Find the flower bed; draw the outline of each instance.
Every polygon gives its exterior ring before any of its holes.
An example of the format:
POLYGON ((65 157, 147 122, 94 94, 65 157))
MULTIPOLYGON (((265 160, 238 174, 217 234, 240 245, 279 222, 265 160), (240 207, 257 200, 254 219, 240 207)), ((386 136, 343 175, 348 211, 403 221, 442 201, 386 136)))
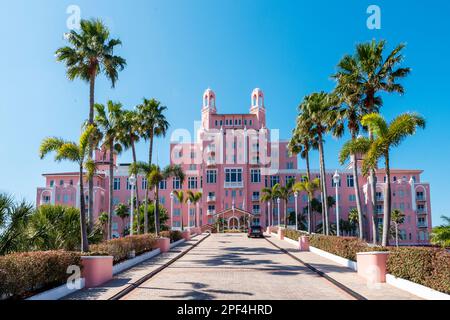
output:
POLYGON ((137 255, 153 250, 156 243, 156 239, 155 235, 151 234, 147 234, 145 235, 139 235, 129 236, 122 238, 114 239, 90 246, 90 255, 109 255, 114 256, 113 263, 116 264, 127 259, 132 251, 137 255))
POLYGON ((182 239, 183 239, 182 233, 180 231, 174 230, 172 231, 164 231, 160 232, 160 236, 163 237, 170 238, 170 242, 173 243, 182 239))
POLYGON ((81 266, 81 260, 80 253, 76 252, 56 251, 41 251, 37 252, 30 252, 9 254, 4 256, 0 256, 0 297, 15 299, 25 298, 45 290, 64 284, 68 280, 67 268, 72 265, 81 266))

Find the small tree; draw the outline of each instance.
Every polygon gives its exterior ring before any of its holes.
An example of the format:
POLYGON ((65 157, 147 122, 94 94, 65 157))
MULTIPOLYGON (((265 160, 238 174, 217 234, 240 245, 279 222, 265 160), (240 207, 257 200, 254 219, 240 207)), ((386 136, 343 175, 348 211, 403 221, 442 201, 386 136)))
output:
POLYGON ((394 225, 395 229, 395 235, 396 245, 398 248, 399 244, 399 239, 398 241, 399 235, 399 225, 404 223, 405 219, 405 215, 404 214, 401 210, 395 209, 394 209, 391 214, 391 220, 394 225))
POLYGON ((125 232, 125 220, 130 214, 128 206, 122 203, 118 204, 115 210, 116 215, 120 218, 121 218, 123 227, 125 232))
POLYGON ((431 236, 431 242, 432 244, 437 245, 444 247, 449 247, 450 245, 450 217, 442 216, 440 217, 447 223, 440 226, 433 228, 431 236))

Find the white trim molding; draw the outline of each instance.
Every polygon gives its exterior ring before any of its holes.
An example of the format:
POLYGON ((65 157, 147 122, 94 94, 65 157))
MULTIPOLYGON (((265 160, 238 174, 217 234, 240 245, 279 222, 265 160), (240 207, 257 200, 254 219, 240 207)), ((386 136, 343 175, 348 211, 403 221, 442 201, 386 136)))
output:
POLYGON ((386 283, 415 295, 421 298, 429 300, 450 300, 450 295, 443 293, 425 286, 400 278, 398 278, 390 274, 386 274, 386 283))
POLYGON ((79 288, 69 289, 67 285, 67 284, 62 285, 60 286, 46 291, 35 295, 25 300, 58 300, 66 296, 84 288, 85 284, 85 280, 84 278, 80 278, 80 284, 79 288))

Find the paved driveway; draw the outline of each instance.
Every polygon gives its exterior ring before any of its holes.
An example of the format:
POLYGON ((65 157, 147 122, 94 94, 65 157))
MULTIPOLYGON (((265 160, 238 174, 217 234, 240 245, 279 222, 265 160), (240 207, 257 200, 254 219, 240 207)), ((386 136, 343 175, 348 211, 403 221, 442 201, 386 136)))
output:
POLYGON ((147 299, 151 300, 162 299, 200 299, 204 300, 215 299, 223 300, 236 299, 351 299, 351 297, 322 278, 277 249, 264 239, 248 239, 244 234, 213 234, 199 245, 173 264, 129 294, 123 299, 147 299))

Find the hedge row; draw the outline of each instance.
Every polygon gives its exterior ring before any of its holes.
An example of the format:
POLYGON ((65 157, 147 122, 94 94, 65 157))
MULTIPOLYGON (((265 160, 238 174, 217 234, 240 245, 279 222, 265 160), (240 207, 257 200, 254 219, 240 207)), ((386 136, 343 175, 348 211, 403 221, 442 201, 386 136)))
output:
POLYGON ((387 264, 388 273, 400 278, 404 279, 432 288, 438 291, 450 294, 450 253, 443 249, 416 247, 391 248, 387 264))
POLYGON ((173 231, 161 231, 160 234, 161 237, 170 238, 170 242, 172 243, 180 240, 183 239, 182 233, 180 231, 176 230, 171 230, 173 231))
POLYGON ((115 264, 125 260, 129 257, 130 252, 134 250, 136 255, 140 255, 141 254, 152 250, 156 244, 156 239, 155 235, 151 234, 146 234, 144 235, 139 235, 129 236, 122 238, 114 239, 90 246, 90 255, 110 255, 114 257, 113 262, 115 264))
POLYGON ((80 253, 63 251, 38 251, 34 252, 16 253, 0 256, 0 298, 13 298, 11 299, 25 298, 42 291, 64 284, 68 280, 67 268, 72 265, 81 266, 81 260, 80 253))

